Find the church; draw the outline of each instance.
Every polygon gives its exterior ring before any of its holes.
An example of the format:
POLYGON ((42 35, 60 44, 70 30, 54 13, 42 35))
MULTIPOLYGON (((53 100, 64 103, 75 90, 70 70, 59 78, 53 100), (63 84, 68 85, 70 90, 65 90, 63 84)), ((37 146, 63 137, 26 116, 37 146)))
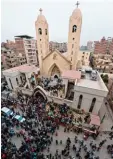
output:
POLYGON ((40 74, 44 76, 56 76, 54 75, 60 76, 64 71, 71 70, 76 70, 81 67, 81 60, 79 54, 80 40, 82 21, 82 15, 80 10, 78 7, 78 2, 77 4, 77 8, 73 11, 71 17, 70 15, 69 24, 68 41, 67 46, 68 50, 67 52, 62 54, 57 50, 53 51, 54 52, 49 52, 49 28, 48 23, 45 17, 42 13, 42 9, 40 9, 40 14, 37 18, 36 23, 35 21, 36 35, 38 51, 39 66, 40 70, 40 74))
MULTIPOLYGON (((16 67, 3 71, 3 75, 5 76, 8 86, 12 90, 16 90, 21 89, 23 94, 27 94, 32 95, 40 92, 46 97, 48 101, 54 100, 56 103, 61 104, 65 103, 72 108, 77 109, 82 109, 88 112, 99 115, 101 113, 102 119, 104 115, 102 112, 104 103, 104 99, 107 95, 108 91, 98 71, 94 70, 88 66, 88 62, 87 53, 80 53, 79 47, 80 45, 80 38, 82 22, 82 15, 80 10, 77 4, 77 7, 72 13, 69 20, 69 27, 68 44, 68 49, 67 53, 61 54, 58 50, 52 51, 54 52, 49 52, 49 30, 47 21, 45 17, 42 13, 42 9, 40 9, 40 14, 37 19, 35 23, 36 29, 37 44, 38 50, 39 68, 35 66, 28 65, 28 64, 16 67), (42 76, 49 77, 53 76, 54 77, 62 77, 62 90, 58 91, 57 95, 54 95, 51 90, 47 92, 44 88, 42 84, 40 89, 37 83, 37 75, 39 74, 39 70, 42 76), (32 87, 31 84, 33 82, 35 87, 32 87), (87 58, 84 62, 83 58, 87 58), (85 66, 84 63, 85 62, 85 66)), ((51 85, 54 84, 55 80, 51 80, 51 85)))

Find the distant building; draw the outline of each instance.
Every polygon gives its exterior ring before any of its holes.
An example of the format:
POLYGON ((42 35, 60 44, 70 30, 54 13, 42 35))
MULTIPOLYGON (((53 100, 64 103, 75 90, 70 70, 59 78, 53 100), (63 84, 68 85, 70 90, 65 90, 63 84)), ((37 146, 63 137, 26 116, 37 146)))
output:
POLYGON ((113 38, 108 37, 108 39, 104 39, 106 38, 104 37, 99 41, 94 41, 94 53, 97 54, 112 54, 113 56, 113 38))
POLYGON ((93 42, 92 41, 88 41, 87 44, 87 50, 92 51, 93 49, 93 42))
POLYGON ((100 72, 107 73, 113 73, 113 59, 112 55, 104 54, 95 54, 93 55, 94 57, 94 61, 95 67, 94 65, 95 69, 96 69, 100 72))
POLYGON ((6 59, 4 60, 6 60, 7 68, 10 68, 18 66, 17 65, 17 61, 16 56, 14 51, 8 50, 6 55, 6 59))
POLYGON ((36 50, 37 52, 36 44, 36 40, 34 40, 31 36, 25 35, 21 35, 19 36, 15 36, 16 51, 16 54, 19 55, 20 53, 25 56, 26 56, 27 62, 29 64, 37 65, 37 55, 36 50))
POLYGON ((87 50, 87 46, 83 46, 83 44, 80 48, 81 52, 83 50, 87 50))
POLYGON ((78 56, 78 61, 77 68, 81 68, 83 66, 89 66, 89 64, 90 60, 89 62, 90 55, 90 51, 86 50, 80 50, 78 56))
POLYGON ((61 53, 66 52, 67 52, 67 43, 63 42, 65 43, 60 43, 51 41, 50 43, 49 41, 49 48, 50 52, 54 51, 56 48, 59 52, 63 52, 61 53))
POLYGON ((5 47, 1 47, 1 69, 3 70, 7 69, 21 65, 26 64, 27 63, 25 55, 20 54, 17 56, 14 50, 6 49, 5 47))

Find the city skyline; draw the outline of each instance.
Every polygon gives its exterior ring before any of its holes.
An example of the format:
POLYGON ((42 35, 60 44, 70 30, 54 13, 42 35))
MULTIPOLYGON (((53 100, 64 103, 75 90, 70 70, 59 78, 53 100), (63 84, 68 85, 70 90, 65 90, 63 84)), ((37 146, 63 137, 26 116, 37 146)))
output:
MULTIPOLYGON (((43 14, 46 18, 48 22, 49 26, 49 41, 65 42, 69 41, 68 40, 69 18, 76 7, 76 1, 67 2, 61 1, 62 2, 56 1, 54 3, 51 1, 38 1, 38 2, 34 0, 33 1, 25 0, 24 2, 20 0, 15 1, 11 0, 2 0, 1 7, 2 16, 1 24, 2 22, 1 29, 1 41, 12 40, 14 39, 14 36, 23 34, 27 34, 34 37, 36 39, 35 27, 35 23, 36 19, 39 14, 39 9, 42 8, 43 10, 43 14)), ((81 41, 80 45, 86 45, 89 40, 95 41, 99 40, 104 36, 107 38, 113 36, 113 25, 112 16, 108 16, 113 14, 112 6, 113 2, 109 0, 108 2, 102 0, 98 2, 91 1, 85 1, 81 0, 80 3, 79 7, 82 13, 82 22, 81 41)))

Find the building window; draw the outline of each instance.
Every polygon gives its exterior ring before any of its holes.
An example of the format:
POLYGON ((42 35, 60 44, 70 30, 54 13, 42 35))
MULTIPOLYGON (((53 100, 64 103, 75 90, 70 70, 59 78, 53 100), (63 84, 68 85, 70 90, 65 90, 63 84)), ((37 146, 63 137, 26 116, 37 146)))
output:
POLYGON ((71 56, 71 60, 72 62, 72 58, 71 56))
POLYGON ((72 44, 72 49, 74 46, 74 44, 72 44))
POLYGON ((78 104, 77 108, 80 109, 81 107, 83 96, 84 95, 80 95, 79 98, 78 104))
POLYGON ((40 28, 38 29, 39 35, 42 35, 42 29, 40 28))
POLYGON ((23 80, 21 75, 20 78, 22 84, 23 82, 23 80))
POLYGON ((47 36, 47 29, 45 29, 45 33, 47 36))
POLYGON ((12 90, 13 88, 13 87, 10 77, 9 80, 12 90))
POLYGON ((40 40, 41 42, 41 39, 40 40))
POLYGON ((84 56, 81 57, 84 58, 84 56))
POLYGON ((96 102, 96 98, 93 98, 92 101, 89 111, 90 112, 92 113, 94 106, 96 102))
POLYGON ((73 40, 75 39, 74 37, 73 40))
POLYGON ((71 55, 73 55, 73 51, 72 50, 71 55))
POLYGON ((76 32, 77 28, 77 26, 75 24, 72 29, 72 32, 76 32))
POLYGON ((85 52, 82 53, 85 54, 85 52))
POLYGON ((19 82, 17 77, 16 80, 18 86, 19 84, 19 82))

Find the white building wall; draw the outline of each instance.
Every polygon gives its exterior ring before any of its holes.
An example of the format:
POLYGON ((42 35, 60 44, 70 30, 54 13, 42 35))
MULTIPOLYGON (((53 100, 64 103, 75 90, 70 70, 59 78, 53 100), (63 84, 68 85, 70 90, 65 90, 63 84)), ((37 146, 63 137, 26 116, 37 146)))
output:
POLYGON ((14 89, 18 87, 16 79, 17 77, 20 85, 21 80, 20 82, 20 77, 18 76, 5 76, 6 78, 7 84, 8 82, 8 86, 12 91, 12 89, 9 79, 10 78, 13 88, 14 89))
POLYGON ((96 100, 92 113, 94 114, 98 114, 99 111, 102 105, 104 98, 104 97, 96 95, 97 94, 92 94, 81 92, 79 92, 75 91, 74 99, 73 106, 75 108, 77 108, 79 100, 79 96, 82 95, 83 95, 81 106, 81 109, 83 109, 87 112, 89 112, 89 111, 93 98, 96 98, 96 100))

